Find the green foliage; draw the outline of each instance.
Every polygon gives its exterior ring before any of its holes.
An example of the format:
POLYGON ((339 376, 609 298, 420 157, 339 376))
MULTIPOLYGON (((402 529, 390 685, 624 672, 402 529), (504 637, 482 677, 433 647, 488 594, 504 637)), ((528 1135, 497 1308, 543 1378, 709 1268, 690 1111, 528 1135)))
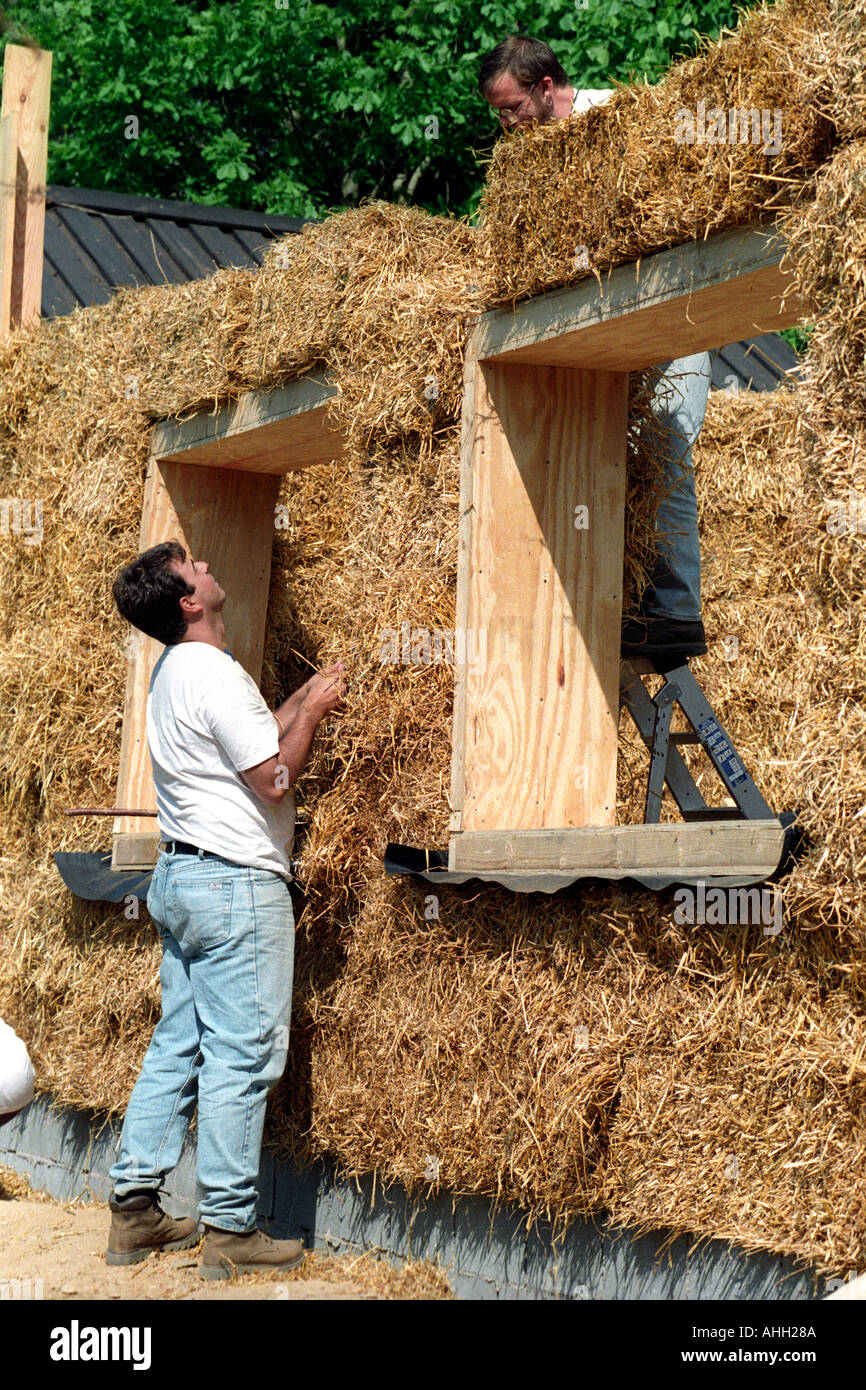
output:
POLYGON ((477 201, 483 162, 499 130, 476 87, 480 59, 508 33, 527 32, 550 42, 576 86, 603 87, 637 73, 656 79, 673 58, 695 50, 697 32, 714 35, 737 20, 732 0, 551 0, 511 4, 501 0, 344 0, 332 4, 309 0, 121 0, 25 0, 4 20, 3 44, 29 36, 54 54, 49 182, 314 217, 372 196, 417 203, 434 211, 467 212, 477 201))
POLYGON ((814 330, 814 325, 806 325, 780 330, 780 334, 799 355, 803 356, 807 353, 814 330))

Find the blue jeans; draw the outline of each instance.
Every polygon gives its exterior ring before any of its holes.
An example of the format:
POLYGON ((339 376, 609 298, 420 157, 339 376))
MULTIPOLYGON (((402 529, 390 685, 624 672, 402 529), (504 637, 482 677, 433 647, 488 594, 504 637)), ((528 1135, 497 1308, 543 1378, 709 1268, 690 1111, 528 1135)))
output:
POLYGON ((162 1012, 130 1099, 122 1131, 120 1155, 110 1171, 116 1198, 147 1188, 159 1189, 166 1173, 176 1166, 197 1099, 198 1105, 198 1178, 204 1194, 200 1204, 201 1221, 224 1230, 240 1232, 255 1228, 261 1141, 268 1093, 283 1072, 287 1058, 293 974, 295 927, 288 882, 275 872, 240 866, 199 851, 198 856, 160 852, 146 903, 162 937, 162 1012))
POLYGON ((700 559, 695 485, 691 451, 703 425, 711 376, 711 355, 706 351, 662 364, 664 374, 657 383, 653 398, 653 413, 667 433, 666 471, 667 493, 658 511, 656 529, 659 534, 656 561, 641 607, 642 613, 687 622, 697 621, 701 618, 700 559))

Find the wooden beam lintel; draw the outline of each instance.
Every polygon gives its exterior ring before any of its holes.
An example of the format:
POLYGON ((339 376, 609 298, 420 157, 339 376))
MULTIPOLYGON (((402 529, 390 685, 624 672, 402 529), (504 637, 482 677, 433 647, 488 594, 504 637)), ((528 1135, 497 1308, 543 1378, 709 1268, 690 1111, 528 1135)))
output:
POLYGON ((608 271, 600 284, 594 277, 482 316, 471 335, 468 351, 470 358, 501 363, 633 371, 803 322, 809 311, 793 289, 793 272, 780 269, 787 245, 773 227, 752 226, 722 233, 703 242, 691 242, 608 271))
POLYGON ((345 449, 344 436, 329 426, 328 407, 337 390, 328 374, 303 376, 281 388, 265 392, 249 392, 213 413, 201 412, 183 421, 167 420, 154 426, 150 454, 161 462, 183 462, 207 467, 280 475, 340 457, 345 449))
POLYGON ((531 830, 470 831, 450 837, 449 870, 457 872, 567 872, 589 876, 626 877, 630 874, 700 876, 771 873, 779 864, 784 848, 784 829, 778 820, 744 821, 531 830))

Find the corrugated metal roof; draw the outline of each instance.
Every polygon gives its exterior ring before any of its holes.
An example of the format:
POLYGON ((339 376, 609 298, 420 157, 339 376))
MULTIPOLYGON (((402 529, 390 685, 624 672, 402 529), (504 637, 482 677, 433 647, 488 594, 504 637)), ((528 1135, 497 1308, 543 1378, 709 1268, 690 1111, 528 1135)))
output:
POLYGON ((267 244, 276 237, 300 231, 304 220, 241 210, 51 185, 47 187, 42 308, 43 317, 61 316, 77 306, 106 303, 117 287, 184 283, 207 276, 220 267, 251 267, 261 264, 267 244))
POLYGON ((771 334, 730 344, 718 350, 713 359, 711 386, 717 389, 728 389, 736 382, 736 389, 763 391, 774 390, 781 386, 794 384, 799 377, 800 357, 780 334, 771 334))
MULTIPOLYGON (((76 307, 107 302, 117 287, 184 283, 205 277, 220 267, 253 267, 262 263, 264 251, 272 239, 301 230, 305 220, 243 210, 51 185, 47 187, 42 313, 45 318, 66 314, 76 307)), ((713 358, 712 387, 728 390, 735 381, 738 389, 772 390, 795 379, 800 358, 779 334, 769 334, 725 346, 713 358)))

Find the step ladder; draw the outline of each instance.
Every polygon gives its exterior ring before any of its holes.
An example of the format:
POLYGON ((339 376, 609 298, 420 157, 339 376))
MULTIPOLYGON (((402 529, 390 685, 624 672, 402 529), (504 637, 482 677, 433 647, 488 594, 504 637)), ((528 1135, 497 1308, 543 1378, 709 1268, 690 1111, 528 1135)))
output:
POLYGON ((650 660, 634 658, 622 661, 620 681, 620 705, 628 710, 651 756, 643 818, 646 824, 659 823, 665 784, 669 789, 685 822, 739 819, 767 820, 775 816, 752 778, 726 730, 721 725, 687 664, 661 672, 650 660), (701 745, 736 805, 719 807, 709 806, 690 773, 679 750, 684 745, 701 745), (671 732, 672 715, 678 704, 692 729, 685 732, 671 732), (664 676, 664 684, 654 697, 649 694, 642 677, 657 674, 664 676))

